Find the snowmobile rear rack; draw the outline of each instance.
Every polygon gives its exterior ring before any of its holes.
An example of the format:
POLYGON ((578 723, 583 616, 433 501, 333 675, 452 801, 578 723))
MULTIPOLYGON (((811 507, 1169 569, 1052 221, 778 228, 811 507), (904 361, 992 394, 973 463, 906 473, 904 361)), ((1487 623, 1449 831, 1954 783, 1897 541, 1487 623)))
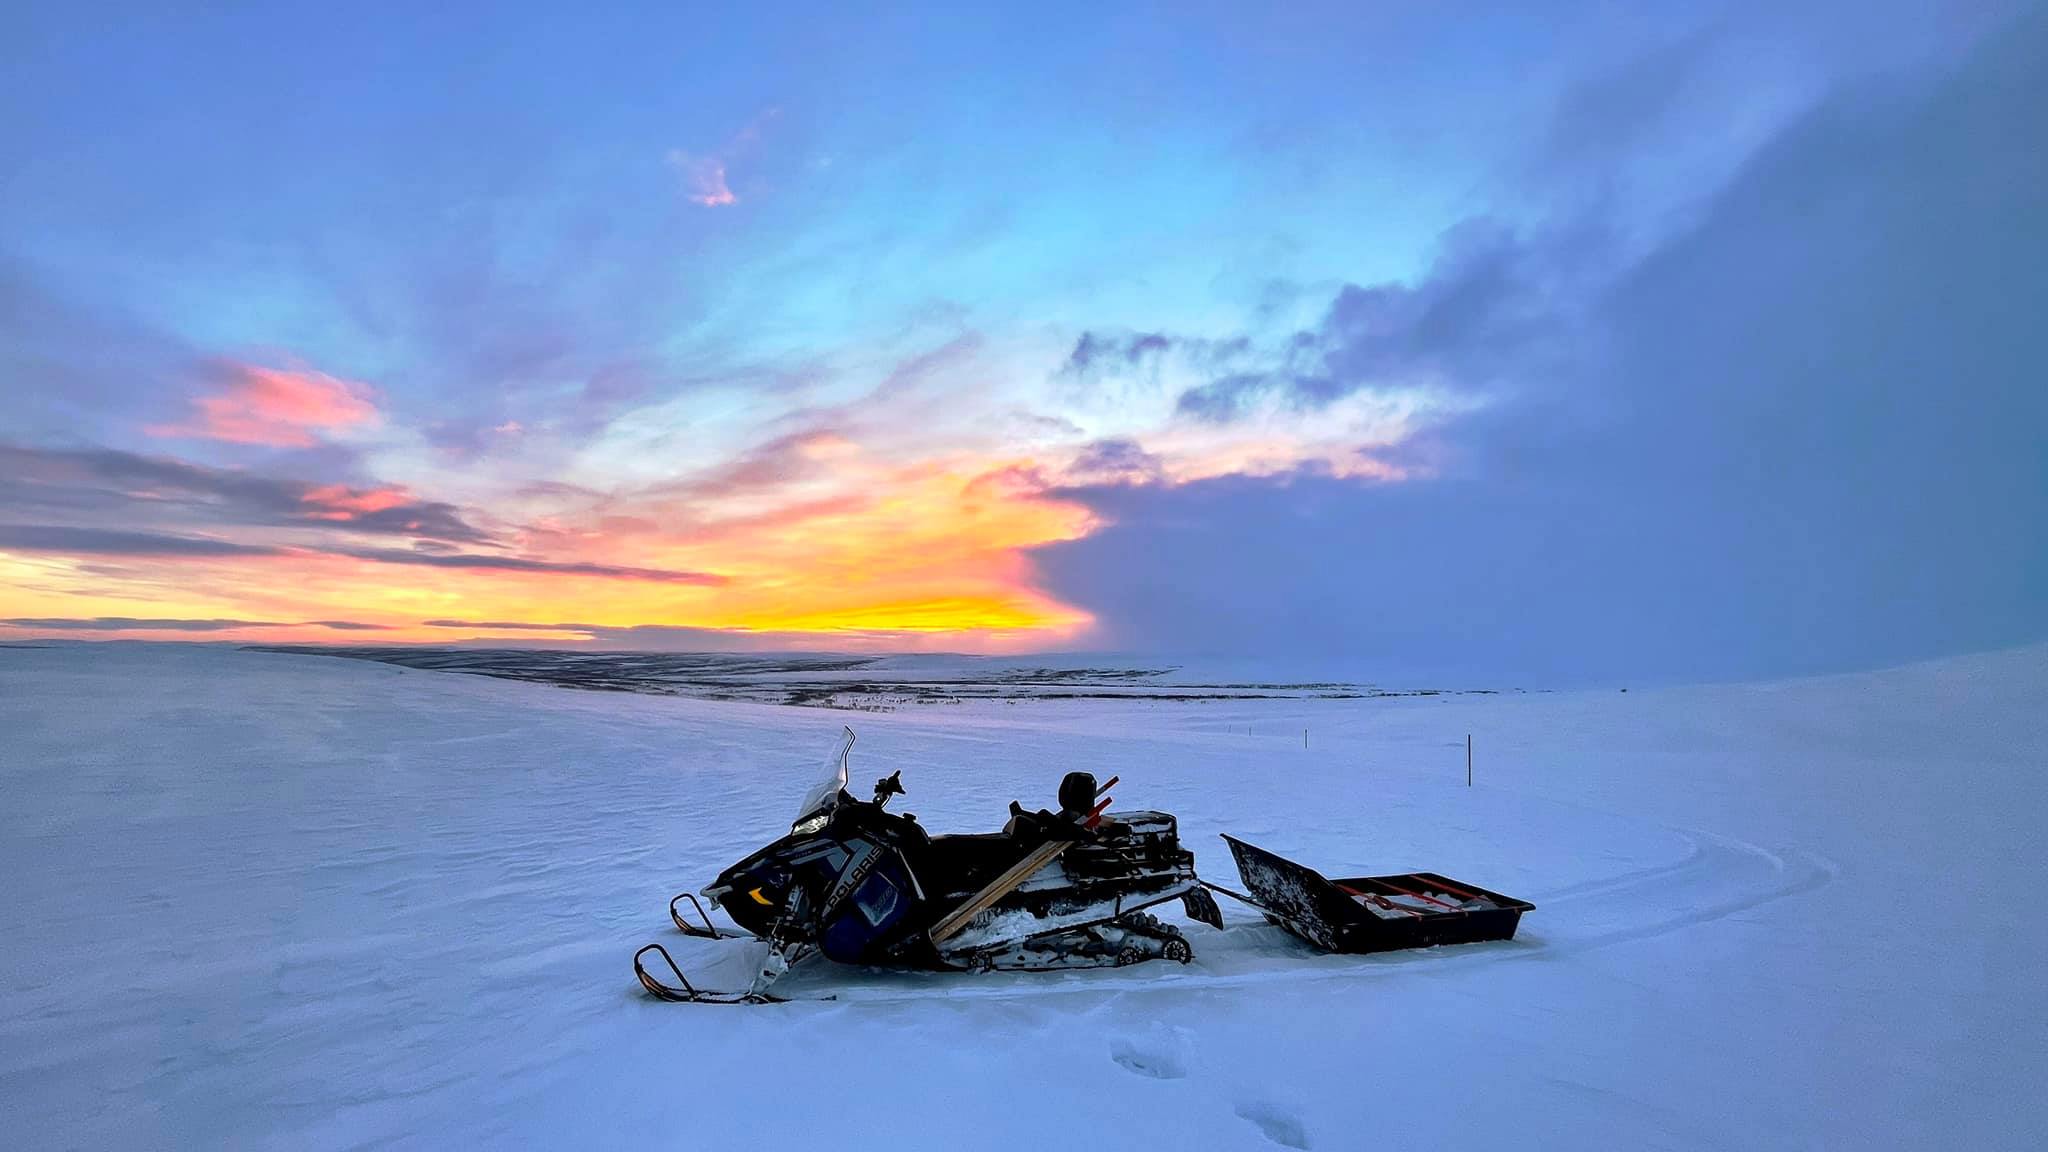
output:
POLYGON ((639 981, 650 994, 664 1001, 677 1003, 744 1004, 785 1003, 785 999, 764 993, 746 992, 717 992, 698 989, 692 985, 666 949, 658 943, 651 943, 636 952, 633 959, 634 969, 639 981), (651 952, 658 953, 670 968, 681 987, 665 984, 650 973, 643 963, 643 957, 651 952))
POLYGON ((1514 938, 1521 914, 1534 908, 1530 903, 1428 872, 1330 880, 1314 870, 1225 834, 1250 897, 1205 881, 1206 887, 1263 911, 1269 920, 1325 951, 1357 954, 1514 938))

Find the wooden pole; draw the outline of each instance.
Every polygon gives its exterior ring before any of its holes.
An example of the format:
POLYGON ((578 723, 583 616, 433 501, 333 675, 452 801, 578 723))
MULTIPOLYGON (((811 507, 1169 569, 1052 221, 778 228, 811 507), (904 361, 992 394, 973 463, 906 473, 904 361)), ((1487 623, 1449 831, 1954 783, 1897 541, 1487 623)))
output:
POLYGON ((938 922, 929 932, 930 943, 937 945, 956 934, 970 922, 974 916, 1016 888, 1072 845, 1074 840, 1050 841, 1033 850, 1023 859, 995 879, 980 892, 938 922))

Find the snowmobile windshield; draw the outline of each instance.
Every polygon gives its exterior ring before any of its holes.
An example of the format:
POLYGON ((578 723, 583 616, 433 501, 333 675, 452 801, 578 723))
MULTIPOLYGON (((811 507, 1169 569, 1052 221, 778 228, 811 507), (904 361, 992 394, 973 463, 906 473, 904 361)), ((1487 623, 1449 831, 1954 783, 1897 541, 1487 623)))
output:
POLYGON ((821 776, 805 795, 795 815, 799 824, 814 815, 828 811, 837 804, 839 796, 846 786, 848 777, 848 760, 855 738, 852 728, 847 727, 834 752, 824 766, 821 776))

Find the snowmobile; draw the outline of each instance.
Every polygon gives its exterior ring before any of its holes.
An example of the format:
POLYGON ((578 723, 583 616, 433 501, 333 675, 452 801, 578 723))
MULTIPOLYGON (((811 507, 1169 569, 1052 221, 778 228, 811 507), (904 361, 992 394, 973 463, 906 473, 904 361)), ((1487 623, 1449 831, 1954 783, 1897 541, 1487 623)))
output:
MULTIPOLYGON (((905 794, 899 771, 877 781, 870 801, 858 800, 846 787, 854 733, 848 727, 821 781, 807 793, 787 834, 726 869, 701 894, 750 936, 767 943, 766 955, 744 991, 712 991, 694 986, 664 946, 650 943, 634 954, 634 971, 649 994, 670 1001, 725 1004, 782 1002, 770 989, 791 966, 815 954, 844 964, 907 969, 1036 971, 1128 965, 1158 958, 1190 964, 1194 951, 1180 929, 1145 910, 1179 899, 1189 920, 1224 928, 1212 891, 1242 902, 1316 950, 1356 954, 1512 939, 1530 903, 1429 871, 1331 879, 1305 866, 1225 834, 1247 894, 1198 878, 1192 853, 1181 846, 1174 816, 1152 810, 1108 812, 1115 777, 1100 786, 1089 772, 1068 772, 1058 789, 1058 811, 1010 805, 1010 819, 1000 833, 931 836, 910 813, 888 811, 890 798, 905 794), (660 979, 648 966, 657 955, 676 983, 660 979)), ((696 893, 683 892, 669 903, 674 926, 691 937, 741 939, 713 925, 696 893)))
MULTIPOLYGON (((1181 931, 1144 910, 1178 899, 1190 919, 1222 927, 1216 903, 1194 871, 1194 855, 1180 845, 1174 816, 1154 811, 1109 812, 1111 780, 1100 785, 1089 772, 1068 772, 1057 790, 1058 810, 1028 811, 1014 800, 1001 833, 929 835, 912 813, 888 811, 890 798, 905 794, 899 771, 877 781, 870 800, 859 800, 846 788, 853 731, 846 729, 821 781, 807 793, 787 834, 726 869, 700 894, 749 935, 768 944, 766 957, 745 991, 713 992, 693 986, 663 946, 651 943, 634 955, 634 969, 646 991, 665 1000, 704 1003, 775 1003, 771 987, 792 965, 815 953, 844 964, 947 970, 1048 970, 1127 965, 1160 958, 1188 964, 1193 950, 1181 931), (657 978, 645 964, 655 954, 665 961, 676 984, 657 978)), ((670 902, 671 919, 689 936, 736 938, 712 925, 696 895, 685 892, 670 902), (687 899, 697 914, 694 922, 680 907, 687 899)))

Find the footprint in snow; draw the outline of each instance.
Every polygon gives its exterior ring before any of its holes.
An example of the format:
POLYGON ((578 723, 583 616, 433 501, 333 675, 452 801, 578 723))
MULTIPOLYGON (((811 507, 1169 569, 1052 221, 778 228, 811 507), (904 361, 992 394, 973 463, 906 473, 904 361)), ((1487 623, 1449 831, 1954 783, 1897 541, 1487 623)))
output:
POLYGON ((1305 1150, 1311 1147, 1305 1128, 1299 1119, 1284 1109, 1269 1103, 1249 1101, 1237 1103, 1235 1113, 1255 1125, 1267 1139, 1282 1146, 1305 1150))
POLYGON ((1166 1047, 1158 1045, 1144 1045, 1128 1039, 1120 1039, 1113 1042, 1110 1049, 1111 1058, 1118 1064, 1136 1074, 1155 1079, 1178 1079, 1187 1076, 1185 1063, 1180 1056, 1166 1047))

